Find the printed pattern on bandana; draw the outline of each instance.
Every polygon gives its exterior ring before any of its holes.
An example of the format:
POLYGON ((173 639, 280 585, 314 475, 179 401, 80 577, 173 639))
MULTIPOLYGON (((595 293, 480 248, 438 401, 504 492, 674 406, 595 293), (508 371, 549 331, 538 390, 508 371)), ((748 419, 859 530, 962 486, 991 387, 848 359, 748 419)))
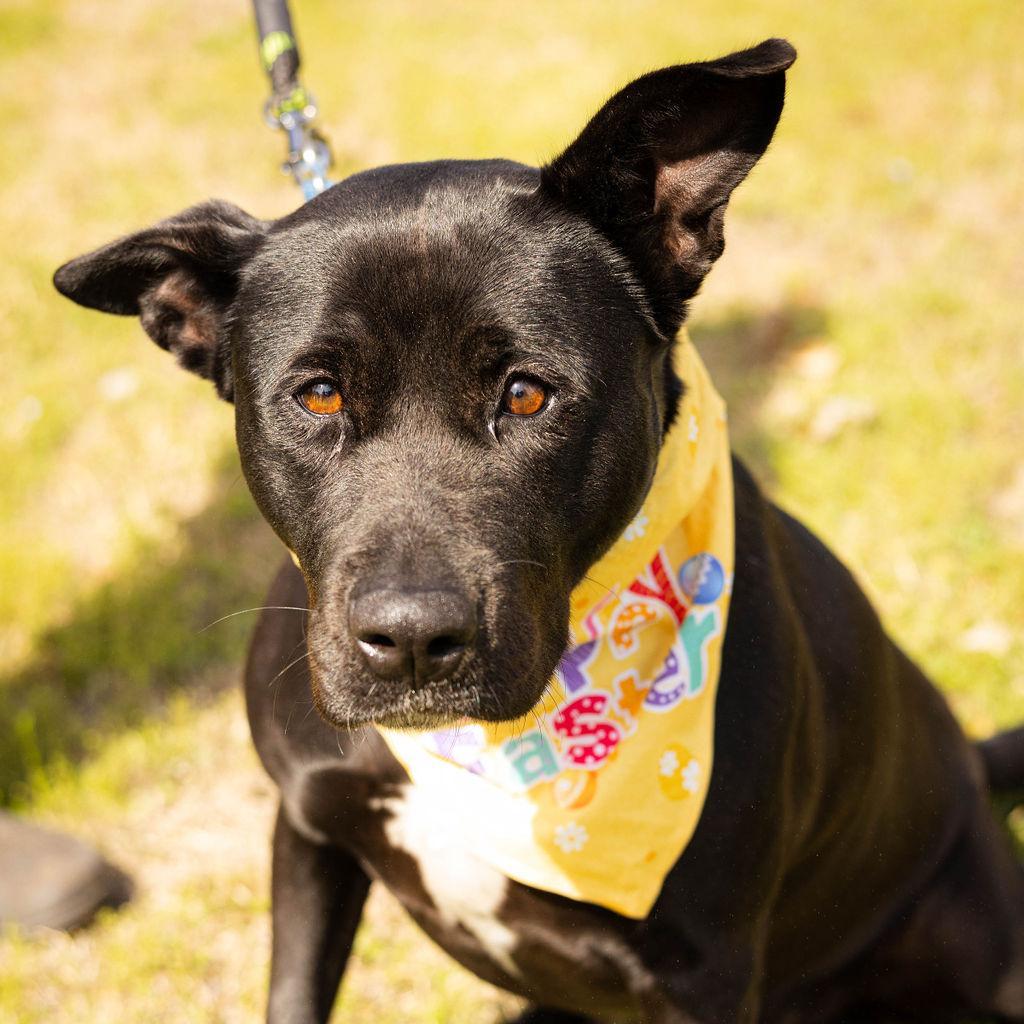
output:
POLYGON ((733 495, 725 410, 693 348, 683 335, 675 361, 688 390, 680 414, 663 447, 656 477, 642 508, 572 596, 571 642, 542 701, 526 717, 511 723, 466 722, 435 732, 380 730, 416 786, 430 787, 440 815, 470 814, 477 855, 512 878, 541 889, 606 906, 628 916, 644 917, 697 825, 711 776, 714 705, 733 571, 733 495))

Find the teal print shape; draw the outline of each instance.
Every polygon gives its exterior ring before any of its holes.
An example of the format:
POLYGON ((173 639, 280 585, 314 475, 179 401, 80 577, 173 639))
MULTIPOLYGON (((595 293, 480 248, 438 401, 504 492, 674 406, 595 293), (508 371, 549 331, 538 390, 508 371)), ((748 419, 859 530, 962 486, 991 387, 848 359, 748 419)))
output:
POLYGON ((538 730, 534 730, 507 742, 502 748, 502 752, 509 762, 517 778, 524 786, 529 787, 544 779, 552 777, 558 773, 559 766, 555 750, 548 738, 538 730))
POLYGON ((705 685, 707 672, 707 644, 711 638, 719 633, 719 617, 717 608, 713 608, 699 617, 692 608, 680 628, 680 638, 686 654, 689 673, 689 682, 688 695, 692 697, 699 693, 705 685))

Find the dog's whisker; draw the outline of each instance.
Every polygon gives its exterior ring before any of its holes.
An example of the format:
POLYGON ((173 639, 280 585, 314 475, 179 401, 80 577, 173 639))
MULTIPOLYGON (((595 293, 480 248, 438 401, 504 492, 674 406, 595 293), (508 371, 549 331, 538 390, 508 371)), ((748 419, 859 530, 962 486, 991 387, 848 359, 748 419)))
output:
POLYGON ((485 680, 482 680, 484 687, 492 699, 495 712, 500 711, 500 701, 497 692, 492 685, 485 680))
POLYGON ((585 573, 583 578, 605 589, 613 598, 617 598, 619 595, 617 590, 592 576, 585 573))
POLYGON ((541 696, 531 709, 540 730, 554 745, 555 743, 554 737, 550 731, 547 724, 546 717, 541 715, 537 708, 542 706, 545 698, 548 692, 548 686, 543 691, 541 696))
POLYGON ((303 654, 291 661, 272 678, 268 684, 268 688, 272 687, 277 680, 293 667, 299 663, 304 659, 309 657, 309 652, 305 651, 303 654))
POLYGON ((544 726, 542 721, 537 711, 536 706, 535 706, 529 710, 532 716, 538 727, 541 732, 545 732, 544 726))
POLYGON ((200 629, 197 632, 201 633, 222 622, 240 615, 269 610, 282 610, 302 612, 308 614, 309 609, 296 606, 279 606, 257 606, 240 610, 227 614, 216 619, 200 629))

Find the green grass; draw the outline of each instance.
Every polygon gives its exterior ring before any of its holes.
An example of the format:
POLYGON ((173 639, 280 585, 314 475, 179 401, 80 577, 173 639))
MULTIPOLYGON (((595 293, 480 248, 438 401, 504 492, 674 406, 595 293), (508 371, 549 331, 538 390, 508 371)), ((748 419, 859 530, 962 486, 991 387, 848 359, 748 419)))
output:
MULTIPOLYGON (((615 86, 653 66, 715 54, 772 35, 788 35, 800 49, 777 142, 736 198, 727 229, 729 247, 694 310, 693 332, 730 404, 735 439, 779 501, 805 518, 855 568, 896 636, 944 687, 965 724, 975 734, 1024 719, 1024 358, 1020 337, 1024 216, 1024 85, 1018 1, 851 5, 647 0, 628 5, 573 2, 336 4, 299 0, 295 12, 307 70, 344 172, 391 160, 503 155, 534 163, 554 154, 615 86)), ((287 212, 297 197, 276 170, 281 142, 259 123, 264 90, 246 5, 7 1, 0 10, 0 99, 9 113, 0 158, 0 410, 0 722, 0 799, 101 843, 139 878, 138 903, 78 937, 0 937, 0 1018, 6 1021, 247 1021, 259 1014, 266 970, 266 842, 273 799, 251 752, 234 684, 250 623, 243 615, 204 630, 213 619, 259 603, 279 548, 248 499, 233 450, 231 410, 147 341, 136 323, 78 310, 55 296, 48 277, 61 261, 214 194, 266 217, 287 212)), ((497 997, 434 953, 385 899, 375 900, 338 1020, 497 1019, 497 997)))

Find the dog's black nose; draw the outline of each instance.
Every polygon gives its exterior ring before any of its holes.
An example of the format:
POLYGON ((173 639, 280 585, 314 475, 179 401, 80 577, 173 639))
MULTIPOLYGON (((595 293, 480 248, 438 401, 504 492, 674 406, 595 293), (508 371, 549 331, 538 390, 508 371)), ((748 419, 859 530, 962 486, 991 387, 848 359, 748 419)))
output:
POLYGON ((394 679, 406 677, 418 680, 438 680, 452 675, 475 636, 477 625, 475 606, 469 599, 454 591, 445 589, 425 590, 381 589, 353 595, 349 611, 349 628, 371 670, 380 677, 394 679))

